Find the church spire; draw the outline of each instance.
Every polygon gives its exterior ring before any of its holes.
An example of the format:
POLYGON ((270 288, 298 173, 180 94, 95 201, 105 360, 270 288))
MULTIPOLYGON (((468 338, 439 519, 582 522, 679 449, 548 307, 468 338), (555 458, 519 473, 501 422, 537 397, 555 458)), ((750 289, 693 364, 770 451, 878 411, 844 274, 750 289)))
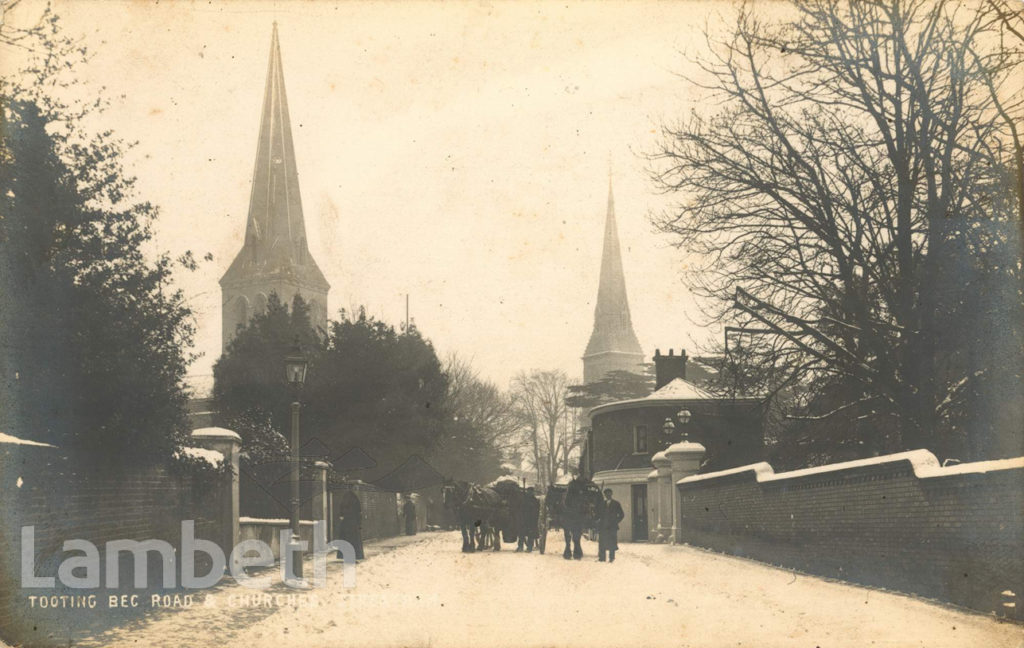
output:
POLYGON ((622 265, 621 253, 617 230, 611 172, 609 167, 608 198, 599 286, 592 333, 584 355, 584 383, 597 381, 609 371, 618 370, 638 372, 643 359, 643 353, 632 326, 622 265))
POLYGON ((290 302, 295 293, 300 293, 310 305, 314 325, 326 324, 326 296, 330 286, 308 250, 284 78, 277 23, 273 27, 244 241, 241 249, 221 280, 225 309, 224 332, 225 346, 239 323, 244 324, 249 316, 260 310, 271 292, 277 293, 282 302, 290 302), (229 320, 229 301, 233 314, 229 320))

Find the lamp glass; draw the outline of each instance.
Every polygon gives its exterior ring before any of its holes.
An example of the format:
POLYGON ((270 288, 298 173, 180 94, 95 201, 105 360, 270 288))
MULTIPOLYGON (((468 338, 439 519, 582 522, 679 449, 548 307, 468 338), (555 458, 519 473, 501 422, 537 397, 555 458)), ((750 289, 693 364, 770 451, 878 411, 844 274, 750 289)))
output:
POLYGON ((671 435, 676 427, 670 418, 666 418, 664 423, 662 427, 663 433, 666 435, 671 435))
POLYGON ((285 360, 286 376, 288 382, 294 386, 300 386, 305 382, 308 361, 297 347, 285 360))
POLYGON ((691 411, 684 409, 677 413, 677 417, 681 425, 685 425, 691 420, 692 416, 691 411))

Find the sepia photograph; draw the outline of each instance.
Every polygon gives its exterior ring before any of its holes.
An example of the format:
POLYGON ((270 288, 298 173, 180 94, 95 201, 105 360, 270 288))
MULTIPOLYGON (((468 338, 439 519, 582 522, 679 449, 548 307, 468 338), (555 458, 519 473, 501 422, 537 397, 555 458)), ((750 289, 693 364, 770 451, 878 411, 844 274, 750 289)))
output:
POLYGON ((337 648, 703 648, 1024 648, 1024 0, 0 0, 0 648, 337 648))

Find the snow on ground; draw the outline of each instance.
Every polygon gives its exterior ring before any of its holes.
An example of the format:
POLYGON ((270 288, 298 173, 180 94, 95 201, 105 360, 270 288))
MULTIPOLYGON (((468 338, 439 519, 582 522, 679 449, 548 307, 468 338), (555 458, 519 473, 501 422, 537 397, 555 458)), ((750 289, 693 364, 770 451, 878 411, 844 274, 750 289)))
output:
POLYGON ((595 544, 586 542, 584 561, 563 561, 553 532, 547 555, 514 553, 510 548, 498 553, 461 554, 458 534, 449 532, 417 536, 418 542, 395 538, 398 548, 384 552, 378 547, 357 568, 356 588, 343 589, 339 563, 332 562, 326 588, 316 591, 315 602, 268 608, 214 609, 200 607, 175 613, 131 631, 109 633, 102 645, 179 645, 184 632, 227 647, 426 646, 522 647, 527 646, 740 646, 772 647, 953 646, 1020 647, 1024 641, 1024 627, 896 594, 832 582, 694 548, 624 543, 615 564, 595 563, 595 544))

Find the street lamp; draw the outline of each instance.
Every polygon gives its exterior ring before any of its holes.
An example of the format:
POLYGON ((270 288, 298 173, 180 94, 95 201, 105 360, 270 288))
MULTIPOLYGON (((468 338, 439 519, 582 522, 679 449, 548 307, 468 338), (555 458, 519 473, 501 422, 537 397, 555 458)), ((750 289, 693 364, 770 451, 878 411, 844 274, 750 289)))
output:
MULTIPOLYGON (((300 513, 299 509, 300 501, 299 481, 300 473, 299 420, 300 407, 299 393, 305 381, 308 364, 308 359, 303 355, 296 338, 295 344, 285 359, 286 377, 292 388, 293 400, 291 406, 291 444, 290 507, 292 538, 292 542, 296 547, 300 540, 300 513)), ((297 579, 302 579, 303 564, 301 553, 294 562, 294 574, 297 579)))
POLYGON ((685 442, 689 440, 686 431, 685 426, 690 422, 692 415, 690 411, 686 409, 681 409, 676 415, 679 422, 683 428, 682 431, 681 440, 685 442))
POLYGON ((308 362, 297 343, 293 347, 290 354, 285 358, 286 372, 287 380, 296 391, 304 385, 308 362))
MULTIPOLYGON (((670 439, 675 435, 676 426, 671 417, 666 417, 662 427, 663 434, 670 439)), ((676 415, 677 418, 681 427, 685 426, 690 422, 692 415, 690 411, 682 408, 676 415)), ((687 441, 687 435, 684 427, 682 431, 682 441, 687 441)))

